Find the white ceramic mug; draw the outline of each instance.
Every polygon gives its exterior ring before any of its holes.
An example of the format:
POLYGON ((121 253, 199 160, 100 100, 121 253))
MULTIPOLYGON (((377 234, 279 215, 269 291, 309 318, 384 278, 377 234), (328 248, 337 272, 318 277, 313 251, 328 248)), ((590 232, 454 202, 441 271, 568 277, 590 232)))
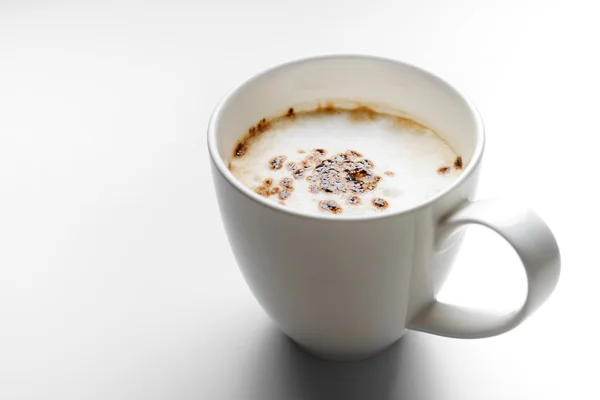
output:
POLYGON ((481 119, 472 103, 456 89, 431 73, 401 62, 369 56, 326 56, 291 62, 271 69, 248 80, 226 97, 215 109, 208 128, 208 145, 213 165, 213 175, 223 220, 237 262, 252 292, 267 313, 289 337, 310 351, 330 359, 350 360, 368 357, 394 343, 409 329, 458 338, 480 338, 500 334, 516 327, 546 300, 556 285, 560 272, 559 249, 551 231, 539 216, 527 208, 500 199, 471 201, 476 189, 484 145, 484 131, 481 119), (462 157, 465 165, 464 173, 453 185, 429 200, 403 211, 353 217, 307 214, 270 202, 239 183, 226 167, 236 142, 259 118, 280 115, 291 106, 330 99, 344 99, 379 104, 401 110, 440 133, 462 157), (525 268, 528 285, 526 300, 519 310, 504 314, 441 303, 435 297, 447 275, 460 245, 464 226, 469 224, 480 224, 495 231, 513 246, 525 268))

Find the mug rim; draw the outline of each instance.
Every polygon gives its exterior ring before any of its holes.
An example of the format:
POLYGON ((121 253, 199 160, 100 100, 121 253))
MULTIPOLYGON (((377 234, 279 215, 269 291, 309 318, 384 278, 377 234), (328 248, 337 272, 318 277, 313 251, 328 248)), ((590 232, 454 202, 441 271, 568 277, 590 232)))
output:
POLYGON ((365 221, 404 215, 428 206, 434 203, 448 194, 471 176, 481 161, 485 145, 485 133, 482 118, 474 103, 461 91, 451 84, 437 75, 422 68, 406 62, 386 57, 364 54, 329 54, 299 58, 272 66, 255 74, 236 86, 217 104, 212 113, 209 121, 207 133, 207 144, 211 160, 223 177, 239 192, 250 200, 255 202, 264 207, 293 216, 310 219, 336 221, 365 221), (340 215, 316 214, 285 207, 264 198, 243 185, 236 179, 220 156, 217 146, 217 124, 222 112, 227 106, 233 97, 241 90, 253 82, 276 71, 293 65, 330 60, 333 59, 357 59, 379 61, 402 65, 427 76, 431 79, 449 87, 465 102, 475 122, 476 134, 476 142, 471 160, 459 178, 441 192, 411 207, 385 213, 344 216, 340 215))

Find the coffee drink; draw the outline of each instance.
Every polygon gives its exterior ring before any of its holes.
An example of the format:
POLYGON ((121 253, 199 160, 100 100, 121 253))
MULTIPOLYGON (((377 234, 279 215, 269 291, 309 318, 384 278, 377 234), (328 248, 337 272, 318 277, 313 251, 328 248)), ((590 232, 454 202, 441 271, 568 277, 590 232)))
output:
POLYGON ((352 109, 337 108, 329 105, 312 110, 300 112, 290 108, 286 114, 269 120, 263 119, 249 129, 246 135, 236 144, 228 168, 241 183, 267 199, 298 211, 318 214, 361 215, 402 210, 416 206, 449 187, 462 174, 463 159, 453 151, 449 144, 431 129, 406 117, 377 112, 363 105, 352 109))

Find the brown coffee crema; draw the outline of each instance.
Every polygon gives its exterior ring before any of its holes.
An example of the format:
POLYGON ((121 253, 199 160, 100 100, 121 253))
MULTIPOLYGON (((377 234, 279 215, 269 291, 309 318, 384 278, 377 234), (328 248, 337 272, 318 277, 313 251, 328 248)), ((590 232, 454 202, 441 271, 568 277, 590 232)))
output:
MULTIPOLYGON (((324 105, 318 105, 314 110, 302 111, 298 112, 291 106, 286 113, 280 116, 269 119, 263 118, 255 124, 250 127, 242 139, 237 142, 235 148, 233 157, 241 157, 246 153, 247 147, 251 145, 252 138, 270 129, 274 123, 280 123, 293 120, 296 116, 314 116, 347 113, 351 121, 360 122, 373 120, 380 115, 392 116, 391 115, 378 112, 367 106, 358 106, 352 109, 336 107, 331 102, 324 105)), ((393 116, 400 124, 407 125, 420 129, 426 129, 426 127, 411 119, 400 116, 393 116)), ((298 152, 303 153, 304 149, 299 149, 298 152)))
MULTIPOLYGON (((346 197, 348 205, 356 205, 360 203, 360 195, 375 189, 382 177, 373 173, 374 162, 363 157, 359 152, 352 150, 332 155, 328 157, 326 149, 315 149, 299 162, 290 162, 283 166, 284 156, 277 156, 268 161, 272 169, 279 169, 284 168, 289 171, 290 177, 282 179, 278 188, 269 189, 270 185, 264 184, 255 189, 258 194, 267 197, 278 194, 281 200, 288 198, 293 192, 293 180, 303 179, 309 182, 309 192, 314 193, 327 193, 346 197)), ((335 213, 340 213, 343 209, 338 204, 334 207, 332 202, 328 202, 329 206, 320 208, 335 213)))
MULTIPOLYGON (((310 193, 326 193, 342 197, 348 206, 361 204, 361 195, 374 190, 383 177, 373 172, 374 162, 364 157, 358 150, 350 149, 345 152, 329 155, 326 148, 316 148, 308 152, 304 149, 298 149, 297 154, 307 154, 300 162, 286 162, 286 155, 271 156, 266 160, 271 170, 283 170, 289 173, 289 177, 283 178, 275 187, 270 177, 253 190, 264 197, 278 196, 280 204, 285 204, 285 200, 292 196, 294 191, 293 181, 302 179, 308 181, 310 193)), ((377 112, 366 106, 359 106, 353 109, 338 108, 329 103, 324 106, 320 105, 313 110, 297 112, 291 106, 284 115, 270 119, 263 118, 249 129, 242 139, 237 142, 233 154, 235 158, 243 157, 256 137, 272 128, 275 124, 290 123, 299 116, 314 116, 347 113, 350 121, 357 122, 372 121, 382 115, 395 118, 398 123, 418 130, 427 128, 411 119, 377 112)), ((333 199, 319 201, 319 209, 326 213, 339 214, 343 212, 343 207, 333 199)), ((462 159, 459 155, 453 164, 439 167, 437 173, 444 174, 450 172, 452 168, 459 169, 463 167, 462 159)), ((390 202, 382 197, 370 200, 374 209, 383 210, 388 208, 390 202)), ((395 171, 385 171, 383 175, 391 177, 395 175, 395 171)))

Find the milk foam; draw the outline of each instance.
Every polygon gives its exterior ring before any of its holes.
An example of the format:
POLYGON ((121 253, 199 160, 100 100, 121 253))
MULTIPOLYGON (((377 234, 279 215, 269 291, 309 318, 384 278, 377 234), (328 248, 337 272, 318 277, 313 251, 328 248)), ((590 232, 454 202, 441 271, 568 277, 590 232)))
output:
POLYGON ((317 214, 362 215, 407 209, 425 201, 450 186, 462 173, 462 162, 457 162, 457 155, 447 143, 432 130, 410 120, 385 114, 372 114, 367 118, 357 118, 352 112, 336 110, 336 112, 298 114, 273 120, 266 131, 256 135, 246 142, 243 155, 230 160, 230 170, 242 184, 273 201, 295 210, 317 214), (318 172, 337 166, 337 170, 331 172, 338 183, 324 182, 318 172), (347 164, 357 168, 365 168, 362 173, 348 172, 347 164), (358 190, 355 179, 364 179, 366 173, 367 181, 359 184, 362 189, 358 190), (303 160, 306 167, 300 174, 303 160), (343 175, 345 179, 336 178, 343 175))

